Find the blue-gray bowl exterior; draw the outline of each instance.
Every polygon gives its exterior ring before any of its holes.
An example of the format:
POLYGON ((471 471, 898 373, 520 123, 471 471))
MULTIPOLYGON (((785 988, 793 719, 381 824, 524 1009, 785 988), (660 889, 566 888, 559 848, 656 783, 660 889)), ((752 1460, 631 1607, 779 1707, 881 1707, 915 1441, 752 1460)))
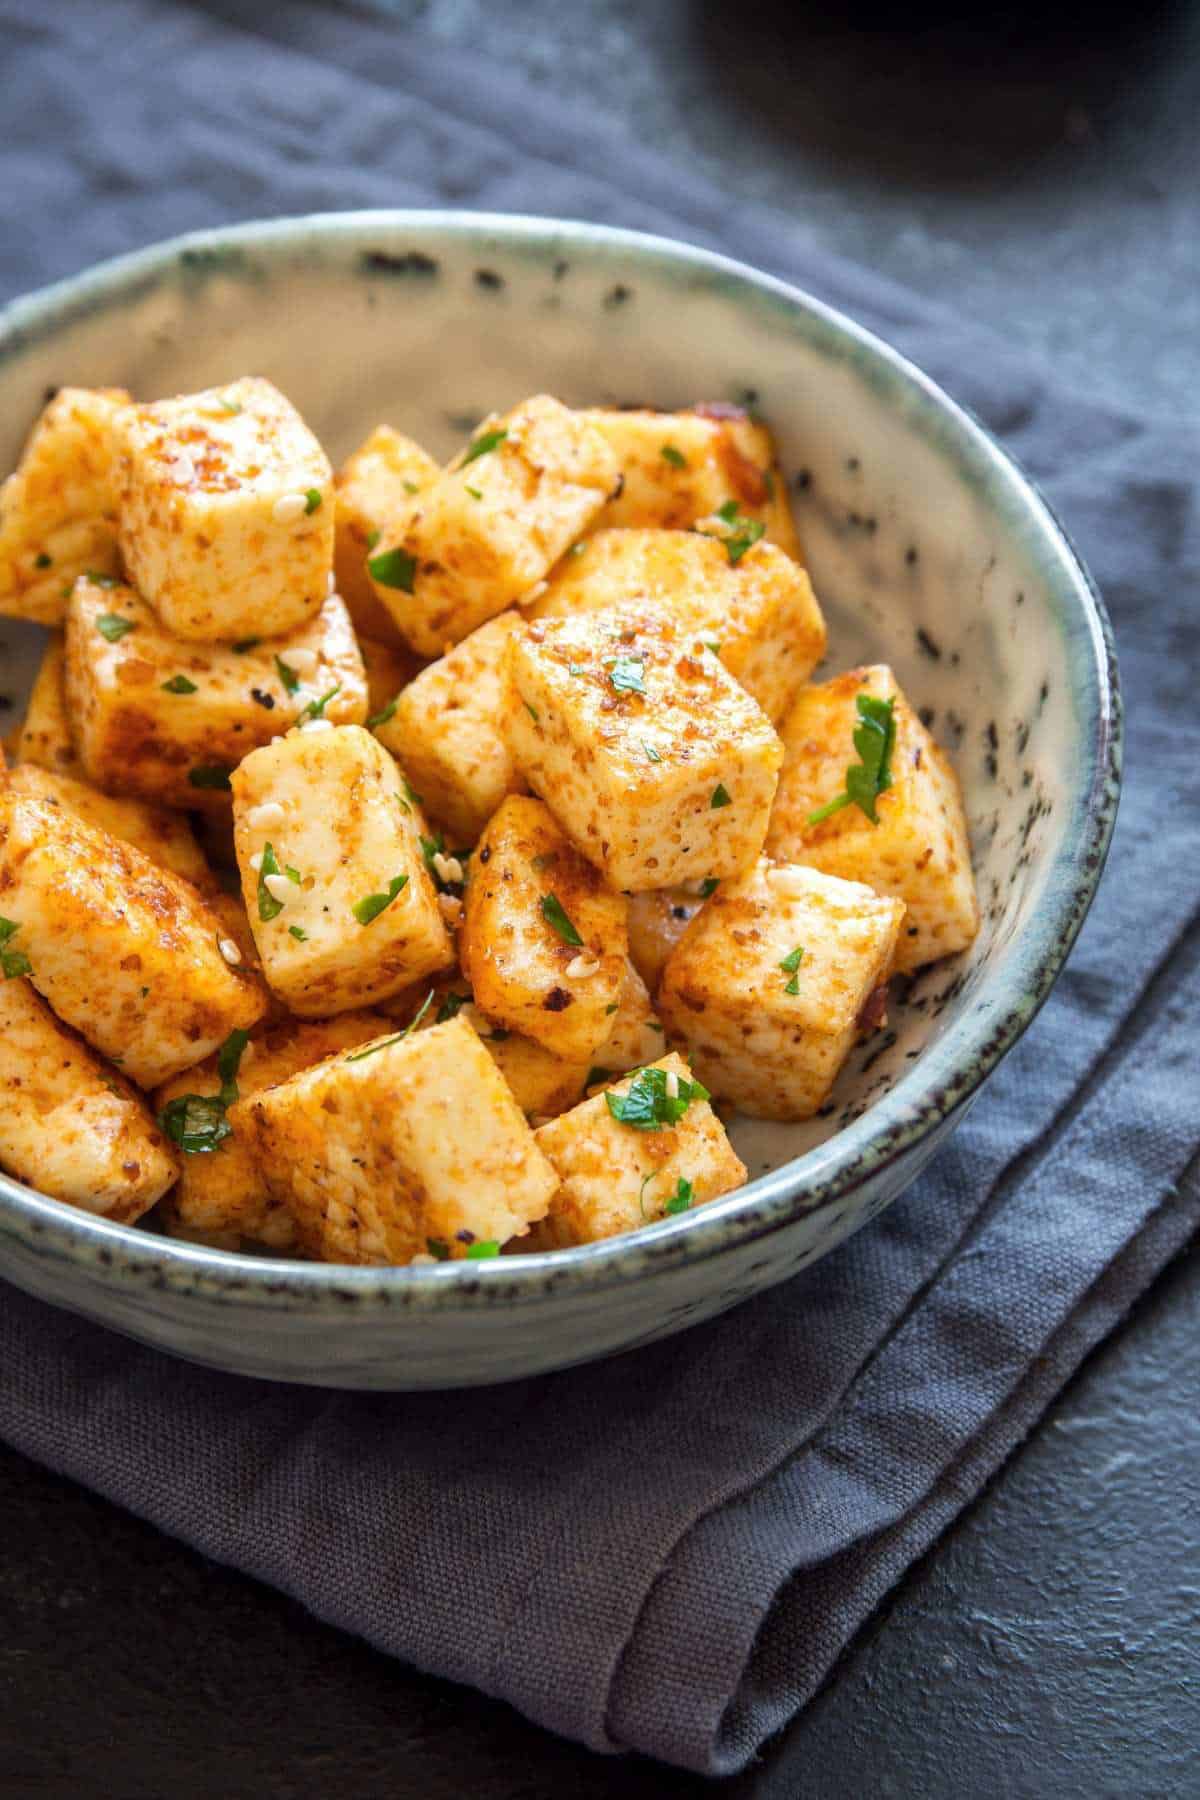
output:
MULTIPOLYGON (((831 615, 832 667, 872 658, 890 660, 956 759, 966 792, 985 923, 975 950, 910 982, 887 1033, 853 1058, 826 1117, 802 1128, 737 1122, 733 1134, 753 1179, 738 1193, 620 1238, 568 1251, 407 1270, 328 1266, 208 1251, 66 1208, 0 1176, 0 1273, 43 1298, 195 1361, 273 1379, 385 1389, 483 1384, 567 1365, 654 1339, 719 1311, 815 1261, 907 1187, 1045 1000, 1081 925, 1102 870, 1120 792, 1120 707, 1111 634, 1099 597, 1061 527, 1027 479, 982 427, 894 350, 805 294, 726 259, 665 240, 585 224, 487 215, 386 212, 312 216, 187 235, 17 301, 0 318, 0 466, 10 466, 46 388, 60 382, 123 384, 142 394, 177 391, 252 370, 275 378, 339 455, 382 416, 447 451, 486 409, 540 388, 569 399, 673 403, 744 396, 762 407, 780 440, 814 582, 831 615)), ((27 676, 40 634, 15 626, 4 633, 27 676)))

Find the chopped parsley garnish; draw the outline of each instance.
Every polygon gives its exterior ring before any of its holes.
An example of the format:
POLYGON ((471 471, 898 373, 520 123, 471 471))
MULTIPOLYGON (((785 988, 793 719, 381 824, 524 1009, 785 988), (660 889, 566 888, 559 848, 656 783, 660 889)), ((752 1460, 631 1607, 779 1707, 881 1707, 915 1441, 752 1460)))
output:
POLYGON ((377 545, 381 539, 382 533, 379 528, 374 528, 367 535, 366 543, 368 550, 373 550, 377 545))
POLYGON ((300 678, 296 673, 277 653, 274 657, 275 667, 281 682, 289 695, 294 695, 300 687, 300 678))
POLYGON ((859 721, 853 733, 853 744, 861 761, 847 769, 844 791, 829 802, 808 815, 808 825, 821 823, 848 805, 857 805, 873 824, 878 824, 876 805, 878 796, 892 786, 891 762, 895 741, 894 697, 885 700, 862 692, 855 698, 859 721))
POLYGON ((725 807, 731 804, 731 797, 723 784, 718 784, 711 795, 710 804, 710 809, 717 809, 725 807))
MULTIPOLYGON (((96 628, 109 643, 116 643, 135 628, 135 622, 114 613, 105 613, 96 618, 96 628)), ((108 585, 116 585, 110 581, 108 585)))
POLYGON ((731 564, 736 565, 747 550, 762 538, 766 528, 761 520, 741 515, 736 500, 730 500, 717 509, 717 516, 732 529, 723 540, 731 564))
POLYGON ((798 978, 797 972, 805 954, 803 946, 797 946, 782 959, 778 967, 791 977, 783 989, 787 995, 797 995, 799 991, 798 978))
POLYGON ((688 466, 686 457, 676 446, 670 443, 664 443, 661 447, 661 457, 674 467, 682 469, 688 466))
POLYGON ((658 764, 662 762, 662 757, 655 747, 647 741, 643 741, 643 748, 648 762, 654 764, 658 764))
POLYGON ((411 812, 411 806, 419 806, 423 804, 422 798, 412 787, 407 778, 402 776, 401 783, 404 790, 404 796, 397 795, 397 802, 405 813, 411 812))
POLYGON ((240 403, 229 400, 228 397, 217 395, 217 403, 228 415, 235 416, 241 413, 242 407, 240 403))
POLYGON ((671 1215, 686 1211, 691 1205, 694 1198, 694 1187, 691 1181, 683 1177, 678 1177, 675 1192, 664 1203, 664 1214, 671 1215))
POLYGON ((35 559, 35 567, 42 569, 52 566, 52 558, 46 552, 40 552, 35 559))
MULTIPOLYGON (((402 486, 408 494, 414 495, 420 492, 420 485, 412 480, 406 478, 402 480, 402 486)), ((375 535, 377 540, 378 534, 375 535)))
POLYGON ((305 514, 310 515, 320 508, 323 498, 319 490, 313 486, 305 491, 305 514))
POLYGON ((256 648, 261 642, 261 638, 252 636, 240 640, 233 643, 232 648, 235 654, 244 654, 256 648))
POLYGON ((721 647, 720 641, 715 639, 703 640, 706 648, 710 650, 715 655, 719 655, 721 647))
POLYGON ((358 1061, 401 1042, 419 1025, 435 999, 435 990, 431 989, 417 1012, 407 1026, 397 1034, 368 1045, 363 1049, 351 1053, 344 1059, 349 1063, 358 1061))
POLYGON ((495 1240, 480 1240, 469 1245, 466 1250, 466 1258, 470 1260, 487 1259, 500 1255, 500 1243, 495 1240))
POLYGON ((701 1101, 709 1099, 709 1091, 697 1080, 676 1076, 677 1093, 673 1096, 667 1092, 668 1072, 660 1068, 648 1067, 638 1072, 625 1094, 606 1092, 605 1097, 609 1112, 617 1121, 639 1130, 648 1131, 675 1124, 682 1118, 693 1100, 701 1101))
POLYGON ((720 884, 720 878, 710 877, 704 879, 700 884, 699 897, 706 900, 716 891, 720 884))
POLYGON ((397 897, 407 884, 409 879, 407 874, 401 874, 392 878, 388 885, 386 892, 369 894, 352 905, 352 913, 361 926, 367 926, 385 910, 397 897))
POLYGON ((478 458, 496 449, 508 436, 507 429, 497 427, 480 434, 471 444, 463 457, 460 468, 464 468, 478 458))
MULTIPOLYGON (((262 922, 269 922, 275 919, 283 909, 283 903, 273 896, 266 884, 266 878, 271 875, 279 875, 285 872, 279 865, 272 845, 269 841, 263 848, 257 887, 257 901, 259 917, 262 922)), ((299 883, 299 874, 290 867, 285 871, 289 877, 299 883)))
POLYGON ((571 546, 567 554, 573 556, 577 556, 581 555, 586 551, 587 545, 585 540, 580 540, 571 546))
POLYGON ((542 897, 540 904, 543 917, 564 942, 571 946, 582 947, 584 941, 555 894, 551 893, 542 897))
POLYGON ((10 940, 20 928, 20 923, 0 916, 0 970, 6 980, 28 975, 32 972, 32 965, 23 951, 7 949, 10 940))
POLYGON ((325 707, 341 690, 343 684, 339 683, 322 696, 309 701, 301 710, 297 717, 297 723, 310 719, 316 719, 324 716, 325 707))
POLYGON ((372 578, 381 584, 410 594, 414 593, 414 583, 417 565, 416 557, 399 546, 367 558, 367 568, 372 578))
POLYGON ((472 1004, 472 995, 449 990, 443 997, 436 1015, 434 1022, 439 1024, 453 1019, 463 1007, 472 1004))
POLYGON ((466 493, 479 502, 483 497, 482 490, 465 483, 465 489, 466 493))
POLYGON ((531 718, 535 724, 539 722, 540 716, 536 708, 525 699, 523 703, 531 718))
POLYGON ((644 682, 645 668, 644 661, 639 657, 626 656, 617 658, 609 665, 608 672, 610 683, 616 691, 622 693, 634 693, 645 696, 646 692, 644 682))
POLYGON ((575 663, 568 666, 568 674, 573 677, 581 677, 586 675, 587 671, 584 665, 575 663))
POLYGON ((303 942, 308 940, 308 934, 303 928, 298 925, 290 925, 288 929, 289 934, 298 941, 303 942))
POLYGON ((226 1039, 218 1052, 217 1065, 220 1087, 216 1095, 184 1094, 168 1102, 159 1115, 159 1125, 164 1132, 185 1154, 201 1154, 215 1152, 232 1131, 226 1111, 239 1097, 237 1074, 250 1035, 244 1030, 234 1030, 226 1039))
POLYGON ((178 674, 162 684, 162 691, 180 695, 192 694, 198 691, 196 684, 183 674, 178 674))
POLYGON ((368 728, 375 728, 389 722, 394 718, 397 708, 397 698, 393 698, 377 713, 369 717, 366 722, 368 728))
POLYGON ((188 783, 195 788, 228 791, 231 785, 230 780, 231 771, 227 767, 220 765, 200 765, 188 770, 188 783))
POLYGON ((437 1261, 444 1261, 450 1258, 450 1250, 448 1245, 444 1240, 433 1238, 427 1238, 426 1243, 427 1252, 437 1261))

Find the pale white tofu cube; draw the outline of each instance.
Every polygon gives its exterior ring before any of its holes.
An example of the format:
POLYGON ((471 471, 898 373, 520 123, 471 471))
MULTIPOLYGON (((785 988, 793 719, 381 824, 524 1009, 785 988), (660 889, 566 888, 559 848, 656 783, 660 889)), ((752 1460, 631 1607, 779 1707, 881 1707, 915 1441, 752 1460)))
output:
POLYGON ((891 971, 905 906, 899 901, 878 896, 869 888, 796 865, 781 865, 763 857, 743 878, 724 882, 698 913, 667 963, 657 1000, 668 1033, 686 1044, 693 1070, 713 1093, 754 1117, 800 1120, 817 1113, 859 1034, 883 1022, 882 990, 891 971))
POLYGON ((454 950, 422 850, 415 816, 396 763, 364 728, 349 726, 318 730, 302 728, 252 753, 233 774, 235 844, 245 902, 268 983, 294 1013, 319 1018, 381 1000, 419 979, 453 966, 454 950))
POLYGON ((375 551, 392 519, 409 510, 414 497, 432 484, 441 475, 440 465, 417 444, 385 423, 377 426, 335 474, 336 520, 334 563, 337 588, 345 600, 358 634, 387 643, 402 641, 390 612, 377 597, 366 567, 367 558, 375 551))
POLYGON ((120 550, 132 583, 155 608, 167 630, 184 639, 212 642, 292 633, 316 616, 329 591, 334 539, 333 473, 321 446, 290 402, 265 378, 247 377, 204 392, 127 408, 116 418, 120 550))

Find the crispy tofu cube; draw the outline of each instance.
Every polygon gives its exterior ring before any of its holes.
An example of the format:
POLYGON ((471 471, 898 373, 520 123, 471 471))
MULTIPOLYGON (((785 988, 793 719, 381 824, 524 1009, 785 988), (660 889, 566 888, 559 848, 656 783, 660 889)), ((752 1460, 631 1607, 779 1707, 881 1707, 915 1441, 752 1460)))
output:
POLYGON ((680 888, 635 893, 629 897, 628 923, 630 959, 651 994, 656 993, 663 970, 670 955, 703 902, 703 894, 680 888))
POLYGON ((455 956, 397 764, 365 729, 355 726, 319 729, 308 726, 252 753, 233 775, 235 843, 244 897, 268 984, 295 1014, 321 1017, 386 998, 416 980, 452 966, 455 956))
POLYGON ((545 591, 528 610, 528 617, 547 618, 648 600, 676 607, 688 627, 713 646, 726 668, 777 724, 826 651, 826 626, 806 572, 780 549, 764 541, 753 545, 732 562, 724 542, 692 531, 604 530, 587 539, 558 566, 545 591))
POLYGON ((15 752, 20 763, 37 765, 56 773, 77 774, 81 766, 69 726, 65 687, 65 650, 62 632, 50 634, 27 704, 25 715, 16 740, 15 752))
POLYGON ((705 1096, 693 1090, 692 1073, 679 1056, 672 1053, 541 1127, 535 1135, 538 1145, 556 1169, 560 1180, 540 1242, 547 1247, 562 1247, 605 1239, 710 1200, 741 1186, 748 1175, 705 1096), (644 1119, 645 1129, 619 1120, 612 1110, 614 1105, 644 1119))
POLYGON ((645 604, 533 623, 511 640, 505 726, 511 749, 531 788, 545 799, 576 843, 615 888, 636 892, 738 873, 761 851, 783 751, 769 720, 705 644, 665 606, 645 604))
POLYGON ((902 900, 907 909, 896 958, 896 969, 903 973, 968 947, 978 931, 979 913, 961 793, 953 767, 914 712, 887 666, 850 670, 827 683, 804 690, 782 727, 786 755, 766 845, 778 859, 807 864, 902 900), (856 703, 861 693, 892 701, 895 737, 891 760, 891 785, 876 798, 877 825, 856 805, 847 805, 824 821, 813 823, 809 817, 845 789, 846 770, 860 761, 852 739, 859 720, 856 703))
POLYGON ((794 865, 781 865, 764 858, 742 878, 722 884, 697 915, 667 963, 657 998, 663 1019, 672 1037, 686 1042, 694 1071, 712 1092, 755 1117, 795 1120, 808 1118, 820 1108, 863 1025, 883 1022, 878 993, 889 975, 904 912, 902 902, 879 897, 867 887, 794 865))
POLYGON ((538 1042, 561 1058, 585 1062, 609 1036, 628 968, 625 897, 608 889, 592 864, 576 850, 546 805, 532 797, 512 796, 505 800, 488 826, 471 861, 459 948, 462 965, 479 1007, 491 1019, 538 1042))
POLYGON ((118 570, 114 468, 114 419, 130 397, 122 390, 62 388, 51 398, 30 435, 16 471, 0 486, 0 613, 51 625, 62 622, 74 580, 88 569, 111 575, 118 570))
POLYGON ((589 1087, 596 1083, 607 1083, 615 1076, 651 1063, 662 1056, 665 1050, 665 1029, 657 1014, 646 985, 631 960, 627 963, 625 976, 616 1010, 611 1016, 609 1036, 596 1052, 587 1078, 589 1087))
POLYGON ((373 724, 391 716, 392 704, 407 685, 414 680, 426 665, 407 648, 357 634, 359 648, 366 676, 368 692, 368 717, 373 724))
POLYGON ((402 641, 390 611, 377 597, 366 567, 367 557, 375 550, 392 519, 409 510, 412 498, 435 482, 441 473, 438 463, 417 444, 386 424, 378 425, 335 474, 336 516, 334 564, 337 589, 347 603, 357 633, 386 643, 402 641))
POLYGON ((183 877, 204 894, 215 882, 186 816, 139 800, 111 796, 83 781, 30 764, 18 766, 7 778, 10 791, 59 808, 135 846, 154 863, 183 877))
POLYGON ((617 481, 617 461, 602 436, 582 417, 548 396, 536 396, 504 415, 486 420, 466 450, 388 526, 367 567, 377 593, 405 640, 419 653, 433 658, 509 607, 544 578, 557 560, 594 520, 617 481))
MULTIPOLYGON (((212 1152, 184 1154, 179 1182, 170 1207, 174 1225, 209 1242, 218 1234, 233 1235, 234 1243, 218 1246, 236 1248, 241 1238, 281 1250, 293 1247, 296 1226, 289 1211, 270 1195, 257 1161, 254 1135, 242 1119, 212 1152)), ((388 1021, 377 1013, 355 1010, 324 1021, 288 1020, 252 1039, 243 1049, 235 1080, 243 1101, 336 1053, 348 1051, 389 1031, 388 1021)), ((156 1111, 187 1095, 216 1097, 223 1087, 215 1056, 161 1086, 155 1095, 156 1111)))
POLYGON ((325 1061, 231 1108, 233 1129, 252 1131, 258 1159, 273 1197, 295 1216, 302 1248, 325 1261, 375 1264, 406 1263, 417 1255, 462 1258, 521 1235, 548 1210, 557 1179, 498 1069, 469 1023, 461 1015, 427 1030, 383 1038, 325 1061))
POLYGON ((0 912, 17 927, 10 935, 12 949, 28 958, 30 978, 57 1014, 143 1088, 154 1087, 213 1051, 234 1029, 249 1028, 262 1016, 266 1000, 253 976, 224 960, 218 945, 223 934, 217 919, 191 885, 153 863, 137 849, 55 806, 7 793, 0 796, 0 912))
POLYGON ((428 665, 397 697, 393 716, 375 727, 379 739, 402 763, 430 812, 464 844, 474 844, 506 795, 521 791, 524 785, 517 772, 503 730, 507 644, 514 631, 522 628, 521 615, 512 609, 485 623, 440 659, 428 665))
POLYGON ((25 979, 0 980, 0 1163, 7 1172, 46 1195, 120 1222, 133 1223, 152 1206, 176 1179, 176 1157, 135 1089, 62 1024, 25 979))
POLYGON ((329 695, 322 715, 334 724, 361 723, 367 712, 367 688, 362 662, 345 607, 337 595, 327 598, 316 619, 288 638, 241 648, 186 642, 167 631, 148 604, 126 586, 102 587, 83 579, 73 595, 66 633, 66 688, 84 772, 99 786, 181 807, 229 813, 228 774, 248 752, 286 731, 304 711, 329 695))
POLYGON ((733 500, 740 514, 763 522, 768 538, 794 559, 802 555, 788 501, 786 485, 769 430, 740 407, 717 402, 669 414, 648 409, 589 409, 583 414, 602 432, 617 456, 624 480, 620 494, 608 504, 598 523, 602 527, 687 528, 733 500))
POLYGON ((322 448, 293 406, 266 380, 251 376, 208 391, 123 409, 116 421, 120 550, 131 582, 158 613, 166 630, 188 641, 219 642, 292 633, 314 618, 329 592, 334 536, 333 474, 322 448))

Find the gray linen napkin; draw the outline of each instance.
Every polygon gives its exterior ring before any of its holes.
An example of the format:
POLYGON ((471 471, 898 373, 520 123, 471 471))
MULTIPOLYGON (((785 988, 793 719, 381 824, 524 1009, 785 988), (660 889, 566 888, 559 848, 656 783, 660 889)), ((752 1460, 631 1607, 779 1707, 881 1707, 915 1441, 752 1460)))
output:
POLYGON ((537 1721, 599 1749, 634 1748, 712 1774, 737 1769, 808 1697, 882 1595, 996 1469, 1080 1361, 1200 1222, 1194 1019, 1200 1006, 1200 782, 1197 434, 1104 408, 1055 387, 1044 369, 932 306, 818 251, 801 224, 729 200, 506 75, 412 41, 381 20, 303 7, 171 6, 151 0, 69 0, 53 10, 0 0, 8 78, 0 202, 0 289, 6 296, 153 238, 205 223, 330 206, 437 203, 583 216, 665 231, 724 249, 802 283, 895 341, 1002 435, 1046 488, 1101 582, 1118 631, 1129 711, 1128 783, 1108 878, 1056 996, 929 1172, 905 1198, 816 1270, 704 1327, 609 1363, 473 1395, 353 1396, 258 1385, 181 1365, 4 1289, 0 1322, 0 1436, 220 1559, 286 1589, 314 1611, 401 1658, 504 1697, 537 1721))

